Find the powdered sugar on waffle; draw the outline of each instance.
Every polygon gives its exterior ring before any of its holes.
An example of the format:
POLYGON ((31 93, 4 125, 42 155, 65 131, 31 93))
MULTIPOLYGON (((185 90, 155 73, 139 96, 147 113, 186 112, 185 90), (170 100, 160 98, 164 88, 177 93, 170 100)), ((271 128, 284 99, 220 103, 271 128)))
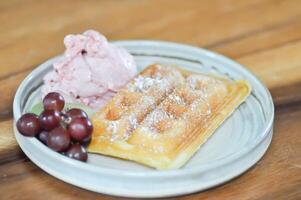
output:
POLYGON ((155 106, 156 102, 155 98, 151 96, 144 96, 138 101, 137 105, 134 105, 139 108, 137 110, 145 109, 150 106, 153 107, 155 106))
POLYGON ((116 134, 118 130, 119 126, 119 121, 108 121, 107 124, 107 131, 111 132, 112 134, 116 134))
POLYGON ((136 129, 138 125, 138 121, 135 115, 133 114, 131 115, 130 115, 128 119, 129 119, 130 127, 131 130, 135 130, 136 129))
MULTIPOLYGON (((210 85, 209 89, 216 86, 213 85, 221 83, 213 79, 204 75, 191 75, 186 78, 184 85, 182 85, 184 90, 187 90, 187 93, 192 94, 190 95, 197 97, 190 103, 192 104, 187 104, 184 99, 175 92, 168 95, 167 99, 164 100, 164 102, 169 104, 172 106, 174 105, 172 104, 185 105, 189 111, 190 110, 198 116, 205 117, 209 116, 212 112, 208 97, 208 85, 210 85)), ((167 119, 176 120, 181 118, 186 120, 187 116, 187 111, 180 117, 176 117, 172 115, 165 110, 159 105, 157 108, 147 115, 143 122, 143 130, 148 134, 150 130, 152 134, 159 132, 155 127, 154 129, 155 124, 167 119)))
POLYGON ((186 81, 193 90, 197 89, 201 89, 197 87, 201 83, 202 86, 205 86, 209 84, 217 84, 220 82, 217 80, 212 78, 205 75, 199 74, 194 74, 196 75, 191 75, 186 78, 186 81))
POLYGON ((212 112, 211 107, 209 103, 207 98, 202 98, 202 97, 196 100, 192 103, 190 108, 191 108, 192 111, 196 110, 200 105, 200 104, 205 103, 203 104, 207 107, 203 110, 198 112, 199 115, 204 116, 210 115, 212 112))
POLYGON ((174 102, 178 104, 185 104, 184 100, 179 96, 173 93, 169 95, 168 98, 174 102))
POLYGON ((214 88, 219 86, 221 82, 219 81, 204 75, 191 75, 184 79, 179 71, 175 70, 171 70, 169 74, 162 74, 158 72, 151 76, 142 76, 140 75, 133 80, 127 87, 128 91, 133 92, 145 93, 139 101, 134 105, 136 109, 125 118, 123 118, 128 126, 126 133, 122 138, 115 137, 120 125, 117 121, 108 122, 107 132, 112 132, 111 141, 118 139, 127 140, 136 128, 140 126, 141 130, 145 130, 146 133, 152 133, 152 134, 160 132, 160 129, 156 129, 156 124, 161 122, 165 128, 164 122, 172 124, 173 121, 187 118, 187 111, 189 110, 193 112, 193 116, 202 116, 207 118, 211 113, 211 109, 208 97, 214 88), (174 116, 168 111, 165 110, 163 105, 159 105, 164 101, 172 106, 175 104, 183 105, 188 109, 180 117, 176 115, 174 116), (172 85, 187 90, 187 93, 193 96, 192 102, 187 102, 186 97, 184 97, 173 89, 172 85), (159 90, 167 92, 167 97, 156 106, 156 101, 153 95, 159 90), (138 111, 148 109, 151 105, 151 112, 144 117, 143 115, 139 115, 138 111), (136 120, 143 116, 143 122, 136 120), (151 88, 151 92, 147 92, 151 88))
POLYGON ((151 113, 149 114, 145 120, 145 124, 147 125, 151 125, 161 121, 165 119, 171 118, 175 118, 173 116, 168 114, 164 109, 160 108, 157 109, 156 109, 151 113))
POLYGON ((153 131, 155 131, 154 125, 159 122, 166 119, 172 119, 176 118, 172 115, 166 112, 163 108, 160 107, 156 109, 148 115, 147 116, 144 121, 144 126, 148 127, 153 131))
POLYGON ((160 86, 159 87, 160 89, 164 89, 168 87, 169 83, 167 79, 166 78, 162 78, 161 75, 157 75, 159 76, 151 77, 147 77, 139 76, 136 78, 135 78, 133 83, 128 85, 128 90, 132 92, 140 92, 144 93, 150 88, 154 85, 160 86))
POLYGON ((210 115, 212 111, 211 112, 211 107, 208 101, 208 92, 214 92, 212 91, 208 91, 208 88, 206 88, 210 85, 211 86, 210 88, 214 90, 216 90, 218 85, 222 85, 220 81, 207 76, 198 74, 199 75, 191 75, 186 79, 188 84, 190 88, 198 94, 199 98, 193 102, 191 106, 191 110, 195 110, 199 105, 199 104, 203 103, 207 106, 206 107, 205 111, 199 112, 200 115, 210 115), (200 86, 201 84, 201 88, 200 86))

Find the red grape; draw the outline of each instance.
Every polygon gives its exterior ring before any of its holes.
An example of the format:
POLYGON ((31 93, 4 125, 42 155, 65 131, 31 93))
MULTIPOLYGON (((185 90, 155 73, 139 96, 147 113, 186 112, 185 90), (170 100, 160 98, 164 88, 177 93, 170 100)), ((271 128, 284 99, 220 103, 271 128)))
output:
POLYGON ((83 162, 87 161, 88 155, 84 147, 77 143, 75 144, 74 144, 67 150, 65 155, 69 157, 80 161, 85 161, 83 162))
POLYGON ((70 139, 69 135, 66 130, 66 129, 61 126, 59 126, 57 127, 48 133, 47 142, 47 146, 55 151, 59 152, 63 152, 64 151, 69 147, 70 143, 70 139))
POLYGON ((43 100, 44 109, 47 110, 56 110, 60 111, 64 108, 65 102, 63 96, 56 92, 51 92, 46 95, 43 100))
POLYGON ((38 135, 38 139, 43 143, 46 144, 47 142, 47 138, 49 133, 47 131, 43 131, 38 135))
POLYGON ((73 108, 69 110, 66 112, 67 115, 73 119, 82 117, 87 118, 88 118, 88 115, 82 110, 77 108, 73 108))
POLYGON ((85 120, 88 131, 90 136, 91 136, 91 135, 93 131, 93 126, 91 121, 89 121, 91 120, 87 118, 86 120, 85 120))
POLYGON ((37 115, 30 113, 28 113, 21 116, 17 122, 17 128, 20 133, 25 136, 30 136, 32 137, 36 135, 41 131, 41 127, 39 119, 37 115))
POLYGON ((69 125, 68 126, 68 132, 71 138, 76 141, 80 142, 84 142, 84 139, 90 137, 92 133, 93 129, 92 123, 91 123, 89 119, 85 118, 81 117, 83 118, 77 118, 73 119, 69 125))
POLYGON ((60 112, 59 112, 55 110, 45 110, 40 114, 39 118, 41 125, 44 130, 49 131, 58 126, 60 123, 61 118, 60 117, 60 112))
POLYGON ((84 147, 87 147, 91 141, 91 135, 89 135, 89 136, 83 139, 81 143, 84 147))

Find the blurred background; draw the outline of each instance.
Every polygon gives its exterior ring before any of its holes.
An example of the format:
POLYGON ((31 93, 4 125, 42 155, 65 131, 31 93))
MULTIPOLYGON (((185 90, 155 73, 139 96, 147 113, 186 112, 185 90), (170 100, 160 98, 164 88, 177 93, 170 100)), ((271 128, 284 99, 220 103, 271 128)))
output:
POLYGON ((271 148, 262 161, 244 175, 228 184, 200 194, 204 198, 221 199, 235 197, 241 199, 300 199, 301 177, 301 148, 300 126, 301 111, 301 0, 295 0, 151 0, 47 0, 0 0, 0 171, 12 178, 10 183, 5 176, 0 175, 0 190, 1 194, 9 190, 8 195, 20 194, 16 199, 20 199, 25 194, 29 195, 28 199, 34 199, 30 195, 47 194, 48 199, 74 199, 72 197, 94 199, 95 194, 66 184, 46 174, 29 161, 21 152, 13 136, 12 123, 12 103, 15 92, 21 81, 38 65, 51 57, 61 54, 64 50, 63 39, 65 35, 81 33, 88 29, 94 29, 102 33, 110 40, 130 40, 135 39, 164 40, 194 45, 224 54, 244 65, 264 82, 272 93, 276 109, 275 132, 271 148), (37 191, 41 193, 33 193, 30 184, 36 181, 37 191), (16 189, 21 193, 15 193, 16 189))

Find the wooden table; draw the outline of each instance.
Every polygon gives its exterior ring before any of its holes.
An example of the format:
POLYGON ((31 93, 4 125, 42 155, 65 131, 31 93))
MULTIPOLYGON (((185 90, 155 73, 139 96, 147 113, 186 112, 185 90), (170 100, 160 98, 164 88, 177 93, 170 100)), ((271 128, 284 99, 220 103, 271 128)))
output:
POLYGON ((215 51, 230 57, 244 65, 261 79, 268 87, 273 95, 276 111, 273 141, 265 156, 256 165, 239 177, 221 186, 203 192, 176 198, 184 199, 301 199, 301 0, 253 0, 247 1, 233 0, 183 1, 179 0, 161 1, 70 1, 23 1, 13 0, 0 2, 0 134, 0 199, 113 199, 117 198, 87 191, 65 183, 45 173, 35 165, 22 153, 13 136, 12 123, 12 102, 16 89, 23 78, 40 63, 64 50, 62 40, 65 35, 71 33, 80 33, 89 28, 95 29, 106 35, 110 40, 129 39, 143 39, 166 40, 195 45, 215 51))

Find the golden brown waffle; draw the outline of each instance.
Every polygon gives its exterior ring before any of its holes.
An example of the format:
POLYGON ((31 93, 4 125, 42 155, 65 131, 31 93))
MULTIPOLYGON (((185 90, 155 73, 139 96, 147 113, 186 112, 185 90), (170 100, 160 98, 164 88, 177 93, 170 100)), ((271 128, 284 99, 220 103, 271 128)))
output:
POLYGON ((88 148, 89 152, 99 153, 112 156, 135 161, 158 169, 163 169, 178 168, 185 164, 189 159, 206 140, 211 136, 214 131, 246 98, 249 94, 251 89, 249 84, 245 81, 233 81, 223 78, 202 74, 190 72, 178 68, 159 65, 155 64, 150 66, 140 73, 136 78, 126 85, 124 89, 117 93, 107 105, 93 117, 94 133, 93 131, 92 140, 88 148))

